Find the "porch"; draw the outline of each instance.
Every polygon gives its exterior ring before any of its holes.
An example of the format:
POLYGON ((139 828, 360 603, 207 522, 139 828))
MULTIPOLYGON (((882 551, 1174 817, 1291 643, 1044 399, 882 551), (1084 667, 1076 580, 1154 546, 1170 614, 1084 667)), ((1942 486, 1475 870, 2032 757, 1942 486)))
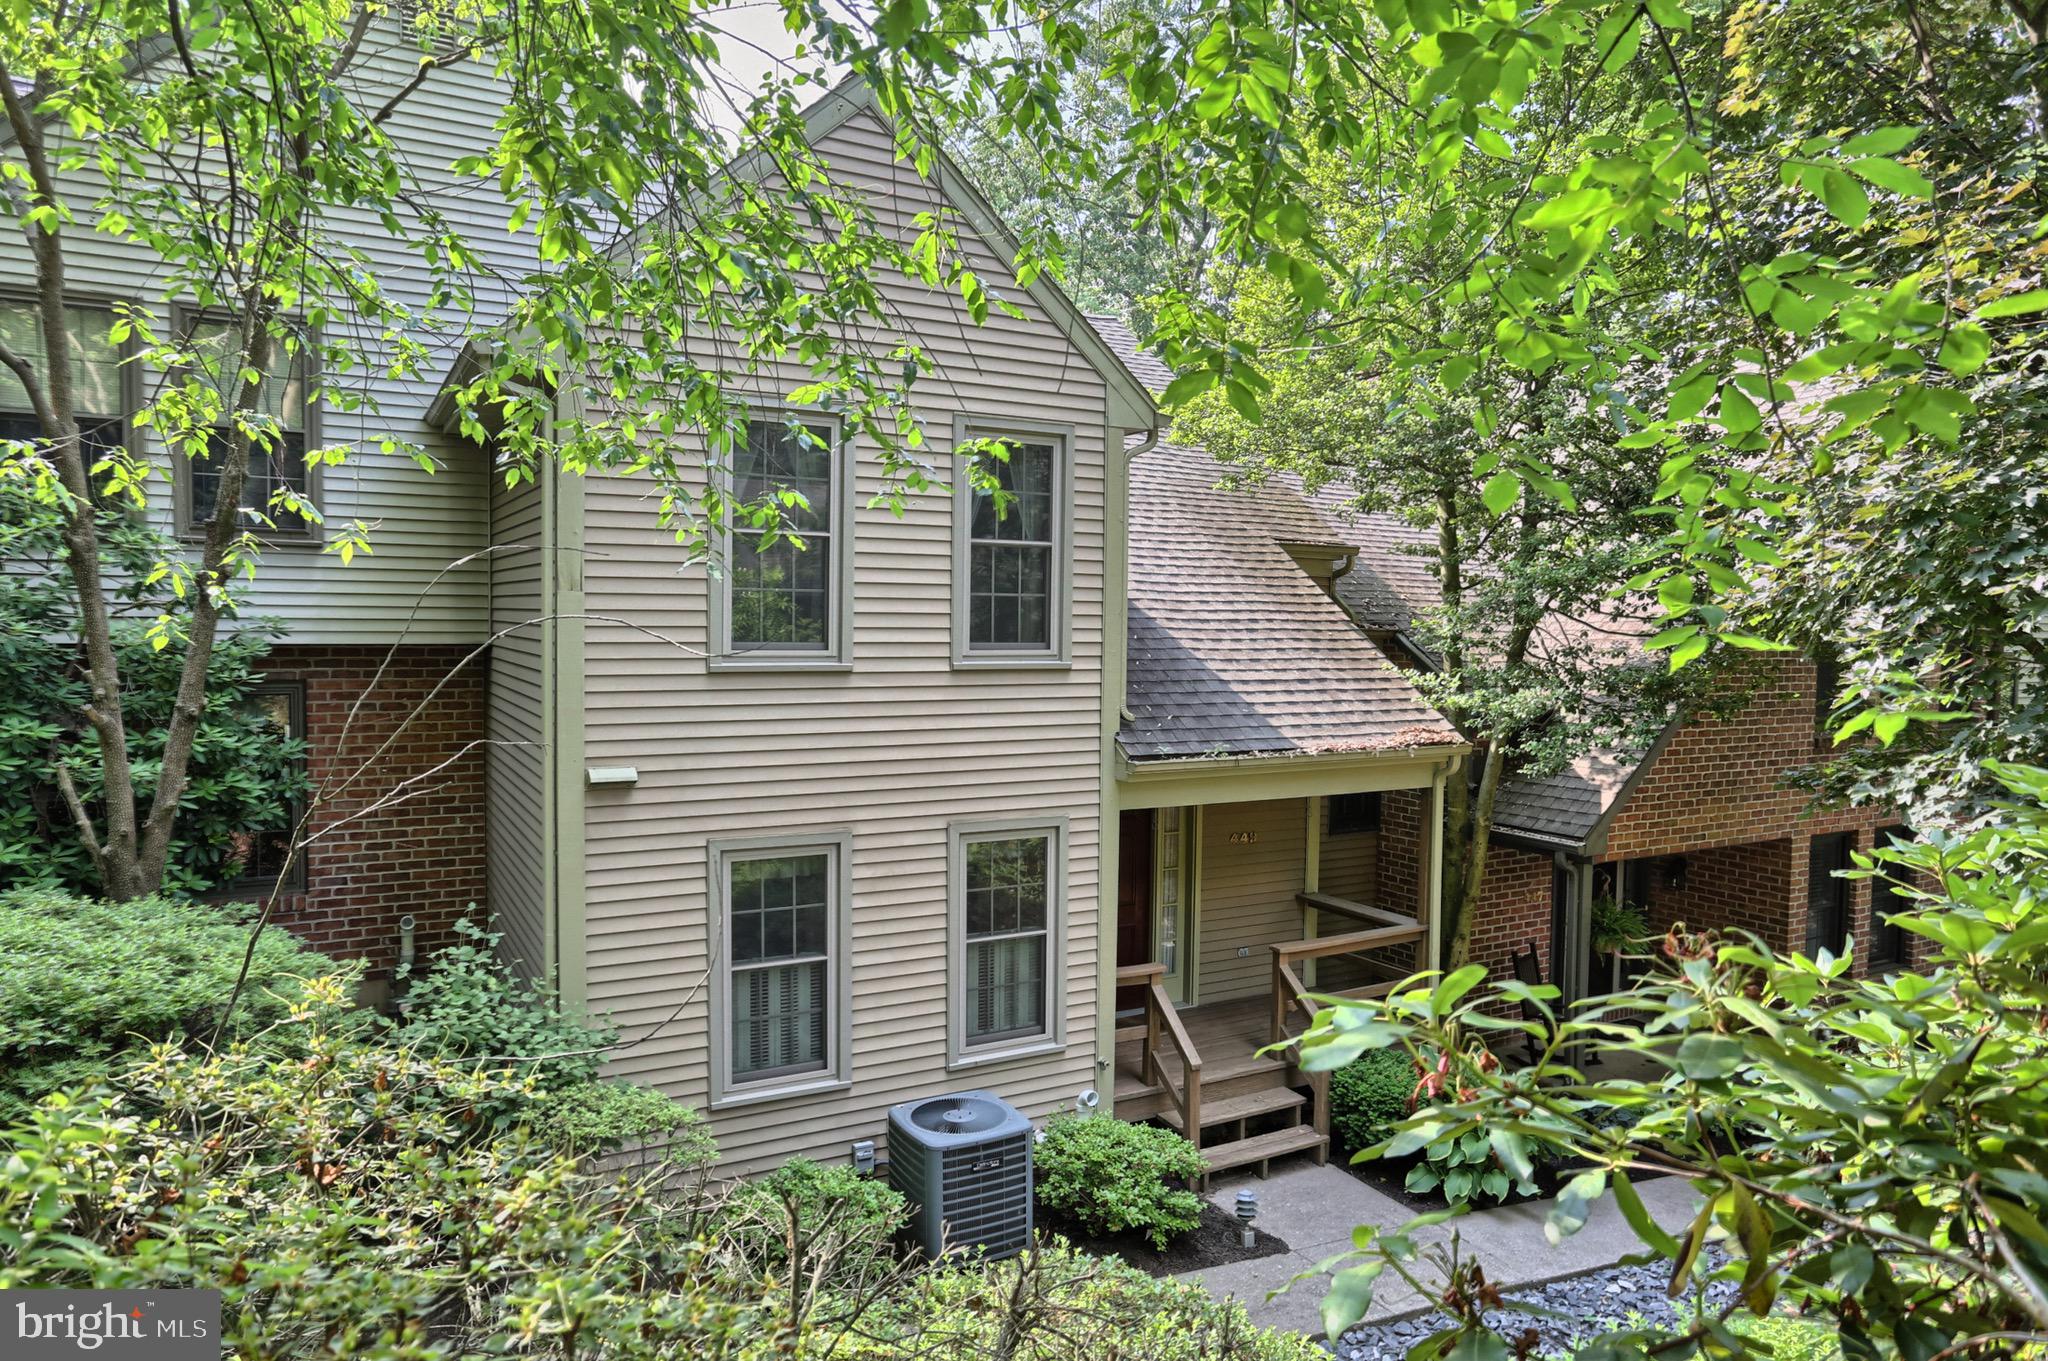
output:
POLYGON ((1327 1159, 1330 1127, 1328 1076, 1298 1068, 1298 1042, 1316 1011, 1303 976, 1321 964, 1349 964, 1374 980, 1318 994, 1357 998, 1384 996, 1411 970, 1376 957, 1377 952, 1422 942, 1428 930, 1420 921, 1325 895, 1300 894, 1302 910, 1367 923, 1361 929, 1268 945, 1272 983, 1269 994, 1180 1010, 1165 992, 1162 965, 1150 963, 1118 969, 1118 987, 1142 989, 1141 1020, 1117 1028, 1114 1111, 1130 1121, 1156 1118, 1185 1136, 1202 1152, 1211 1173, 1252 1165, 1264 1177, 1274 1157, 1310 1152, 1319 1164, 1327 1159))

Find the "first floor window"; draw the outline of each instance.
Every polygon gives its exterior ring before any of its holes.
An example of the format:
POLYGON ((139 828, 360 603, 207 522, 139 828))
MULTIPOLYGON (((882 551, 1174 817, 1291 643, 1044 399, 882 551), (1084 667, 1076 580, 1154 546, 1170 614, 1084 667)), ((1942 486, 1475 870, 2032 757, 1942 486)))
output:
POLYGON ((1379 831, 1381 822, 1381 795, 1375 792, 1332 795, 1327 802, 1329 835, 1343 835, 1379 831))
MULTIPOLYGON (((302 810, 296 802, 284 809, 274 825, 242 832, 232 839, 233 877, 224 887, 231 891, 265 895, 274 889, 302 891, 307 883, 304 854, 294 858, 290 854, 295 830, 302 810)), ((304 743, 305 688, 300 682, 267 681, 250 691, 249 702, 286 741, 304 743)), ((303 772, 304 756, 302 747, 297 762, 303 772)))
POLYGON ((734 1085, 826 1072, 833 1066, 832 1031, 838 885, 837 852, 832 846, 727 855, 724 860, 729 950, 728 998, 730 1073, 734 1085))
POLYGON ((1048 830, 1021 834, 970 835, 963 838, 961 860, 964 1040, 969 1048, 1047 1035, 1055 904, 1054 833, 1048 830))

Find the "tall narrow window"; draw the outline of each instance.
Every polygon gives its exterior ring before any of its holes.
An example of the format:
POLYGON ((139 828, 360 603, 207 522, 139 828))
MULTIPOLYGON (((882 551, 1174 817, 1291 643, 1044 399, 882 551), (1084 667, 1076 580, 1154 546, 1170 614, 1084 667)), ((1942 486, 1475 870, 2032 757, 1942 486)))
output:
POLYGON ((841 650, 842 539, 846 509, 843 460, 834 425, 825 421, 760 420, 750 423, 747 441, 735 459, 733 493, 743 503, 776 504, 783 523, 777 528, 733 525, 727 586, 724 652, 795 658, 838 655, 841 650))
POLYGON ((982 454, 979 467, 993 486, 977 487, 963 474, 959 555, 962 657, 998 660, 1058 659, 1063 647, 1062 614, 1067 577, 1067 451, 1063 438, 1027 436, 1001 438, 1007 457, 982 454))
MULTIPOLYGON (((296 802, 284 809, 276 825, 247 831, 232 837, 233 878, 223 886, 224 892, 266 894, 276 888, 286 892, 303 891, 306 885, 305 855, 293 858, 290 853, 294 831, 302 810, 296 802)), ((289 742, 304 743, 305 690, 303 683, 291 681, 266 681, 251 689, 248 702, 289 742)), ((303 771, 304 757, 302 749, 297 762, 303 771)))
MULTIPOLYGON (((120 349, 108 339, 114 317, 107 309, 74 306, 67 309, 67 336, 75 410, 87 454, 88 470, 124 443, 128 407, 122 377, 120 349)), ((48 362, 40 316, 26 303, 0 302, 0 340, 30 363, 39 375, 46 374, 48 362)), ((0 439, 30 443, 40 442, 45 436, 28 394, 12 370, 0 366, 0 439)))
MULTIPOLYGON (((1871 880, 1872 892, 1869 962, 1873 967, 1897 967, 1905 965, 1908 959, 1906 930, 1888 920, 1892 916, 1910 911, 1912 904, 1893 877, 1903 872, 1898 866, 1879 864, 1879 876, 1871 880)), ((1912 843, 1913 833, 1909 827, 1901 825, 1880 829, 1875 836, 1878 846, 1902 846, 1912 843)))
POLYGON ((1806 950, 1810 957, 1825 949, 1839 956, 1846 947, 1849 928, 1848 896, 1850 883, 1836 874, 1850 867, 1850 851, 1855 837, 1850 832, 1813 837, 1810 844, 1809 893, 1806 936, 1806 950))
MULTIPOLYGON (((284 487, 304 503, 313 501, 312 481, 306 459, 309 437, 309 356, 303 340, 290 354, 275 339, 273 359, 253 410, 242 417, 252 431, 247 475, 240 499, 244 525, 272 538, 317 538, 317 526, 296 509, 273 500, 284 487)), ((222 468, 234 430, 233 414, 242 392, 238 365, 239 326, 233 319, 202 317, 188 323, 185 342, 196 358, 195 377, 218 393, 221 419, 206 432, 207 455, 185 461, 182 527, 187 534, 203 534, 218 508, 222 468)))
POLYGON ((957 833, 955 864, 955 920, 959 947, 956 989, 959 1024, 958 1049, 964 1054, 1047 1039, 1056 1031, 1054 980, 1058 963, 1056 943, 1060 908, 1058 829, 1050 827, 957 833))
POLYGON ((845 944, 843 936, 845 844, 842 840, 820 844, 714 850, 712 858, 719 891, 725 960, 716 1008, 724 1055, 718 1095, 810 1084, 843 1076, 841 1023, 845 1009, 845 944))

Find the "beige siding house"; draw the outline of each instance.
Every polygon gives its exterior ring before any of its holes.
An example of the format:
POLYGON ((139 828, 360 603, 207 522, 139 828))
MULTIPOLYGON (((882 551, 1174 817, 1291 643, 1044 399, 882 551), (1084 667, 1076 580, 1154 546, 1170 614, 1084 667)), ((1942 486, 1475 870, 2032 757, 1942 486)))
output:
MULTIPOLYGON (((434 475, 367 451, 312 488, 329 521, 375 521, 375 554, 345 567, 313 538, 267 553, 254 609, 285 620, 317 772, 327 769, 330 716, 363 706, 433 774, 432 799, 473 783, 475 810, 429 807, 435 831, 374 822, 318 856, 285 921, 323 944, 389 964, 399 941, 445 926, 472 904, 492 917, 505 959, 623 1030, 609 1067, 706 1111, 733 1172, 756 1172, 797 1154, 842 1161, 858 1141, 884 1142, 887 1108, 914 1097, 988 1088, 1037 1117, 1096 1101, 1131 1119, 1158 1115, 1201 1142, 1216 1168, 1326 1151, 1326 1095, 1312 1078, 1261 1049, 1300 1030, 1307 988, 1378 991, 1429 949, 1436 854, 1430 820, 1381 821, 1384 792, 1438 796, 1464 747, 1332 598, 1352 552, 1320 512, 1281 489, 1230 490, 1205 452, 1160 442, 1162 371, 1116 323, 1083 317, 1049 279, 1010 292, 1021 313, 974 323, 958 296, 899 278, 881 281, 897 329, 861 343, 918 346, 930 361, 914 395, 936 461, 967 440, 1000 442, 1001 504, 968 483, 884 506, 880 458, 827 411, 788 404, 809 373, 733 361, 753 421, 730 471, 743 493, 801 489, 803 548, 736 531, 705 561, 659 527, 650 479, 553 474, 507 488, 491 453, 451 434, 433 383, 384 385, 381 418, 314 414, 321 443, 393 428, 435 452, 434 475), (459 670, 474 704, 428 711, 374 690, 400 652, 420 687, 459 670)), ((949 214, 985 278, 1013 278, 1013 243, 984 201, 944 160, 929 180, 896 157, 894 136, 861 86, 846 84, 809 111, 814 140, 832 177, 908 240, 921 214, 949 214)), ((484 72, 455 71, 396 133, 442 164, 464 153, 497 96, 484 72)), ((150 266, 116 250, 98 264, 108 294, 161 302, 150 266)), ((397 45, 365 80, 396 82, 412 59, 397 45)), ((0 281, 30 277, 18 243, 0 247, 0 281)), ((463 335, 449 335, 443 393, 464 369, 463 335)), ((389 287, 413 289, 404 259, 389 254, 389 287)), ((450 183, 445 211, 483 212, 450 183)), ((168 468, 159 514, 189 474, 168 468)))

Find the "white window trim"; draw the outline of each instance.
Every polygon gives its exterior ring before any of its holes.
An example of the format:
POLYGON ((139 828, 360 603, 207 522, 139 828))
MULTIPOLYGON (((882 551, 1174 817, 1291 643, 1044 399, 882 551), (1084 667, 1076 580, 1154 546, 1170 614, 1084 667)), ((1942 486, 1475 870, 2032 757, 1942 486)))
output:
POLYGON ((714 840, 707 845, 711 946, 715 961, 709 1006, 710 1108, 714 1110, 847 1088, 851 1081, 851 831, 839 830, 807 835, 759 837, 714 840), (733 861, 824 852, 833 857, 830 879, 832 893, 827 980, 826 1063, 820 1071, 787 1077, 735 1082, 731 1070, 732 968, 729 864, 733 861))
POLYGON ((948 921, 948 1070, 977 1067, 1062 1051, 1066 1045, 1065 976, 1066 972, 1068 823, 1066 816, 952 822, 948 829, 947 917, 948 921), (1039 835, 1048 839, 1048 900, 1045 1032, 1039 1035, 970 1046, 967 1041, 966 1002, 966 844, 971 841, 1007 839, 1039 835))
POLYGON ((954 668, 1062 668, 1071 666, 1075 433, 1072 424, 978 418, 964 415, 954 419, 954 448, 974 438, 1007 438, 1054 443, 1054 526, 1048 636, 1051 645, 1043 649, 975 649, 969 639, 970 540, 974 494, 966 468, 954 460, 952 633, 954 668))
MULTIPOLYGON (((829 645, 818 649, 735 648, 732 636, 732 533, 729 525, 721 531, 724 569, 709 583, 710 645, 707 670, 738 672, 785 671, 843 671, 852 665, 853 610, 855 457, 841 416, 804 407, 755 407, 749 411, 748 420, 781 423, 794 419, 804 424, 821 424, 830 428, 832 505, 829 552, 833 583, 827 599, 831 613, 829 645)), ((733 494, 735 468, 731 462, 717 473, 723 494, 733 494)))

